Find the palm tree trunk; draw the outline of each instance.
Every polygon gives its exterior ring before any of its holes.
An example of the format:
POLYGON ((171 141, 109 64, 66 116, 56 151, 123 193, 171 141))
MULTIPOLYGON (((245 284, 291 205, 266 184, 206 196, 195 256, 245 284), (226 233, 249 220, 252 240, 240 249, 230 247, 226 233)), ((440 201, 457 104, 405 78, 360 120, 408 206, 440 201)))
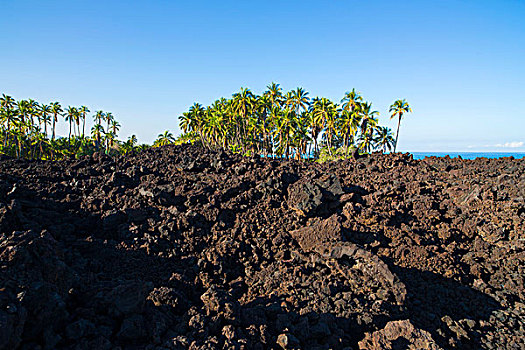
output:
POLYGON ((328 146, 329 154, 332 155, 332 149, 331 151, 332 146, 331 143, 332 133, 330 132, 328 136, 328 146))
POLYGON ((6 137, 4 139, 4 147, 5 149, 7 144, 7 146, 9 145, 10 133, 10 122, 9 117, 8 115, 7 124, 7 128, 6 137))
POLYGON ((349 134, 350 133, 344 135, 345 152, 346 150, 345 158, 347 158, 349 153, 349 134))
POLYGON ((54 115, 53 119, 52 134, 52 140, 56 139, 55 138, 55 127, 56 115, 54 115))
POLYGON ((397 129, 396 133, 396 137, 394 147, 394 153, 396 153, 396 151, 398 139, 399 132, 401 119, 401 115, 400 114, 398 121, 397 129))
POLYGON ((17 158, 20 158, 22 153, 21 137, 20 133, 17 138, 18 138, 18 145, 17 158))
POLYGON ((317 158, 320 153, 320 147, 318 141, 319 134, 317 134, 315 138, 315 145, 314 150, 316 155, 318 156, 316 156, 317 158))

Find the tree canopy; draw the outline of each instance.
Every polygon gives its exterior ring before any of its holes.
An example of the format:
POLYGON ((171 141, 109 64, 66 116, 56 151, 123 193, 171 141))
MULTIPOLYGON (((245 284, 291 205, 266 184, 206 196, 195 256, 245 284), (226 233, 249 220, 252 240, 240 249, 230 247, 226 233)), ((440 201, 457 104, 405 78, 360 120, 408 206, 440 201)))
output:
POLYGON ((373 110, 371 102, 367 102, 355 88, 345 94, 339 104, 324 97, 310 97, 308 92, 300 88, 284 93, 279 84, 271 83, 261 95, 254 94, 250 89, 242 88, 230 98, 220 98, 206 108, 197 102, 179 117, 180 125, 186 139, 202 143, 205 147, 213 149, 223 148, 235 152, 242 152, 249 155, 254 154, 270 157, 280 157, 301 159, 318 158, 322 154, 328 154, 330 158, 336 155, 348 155, 350 151, 369 152, 376 150, 389 151, 393 148, 395 143, 390 129, 379 125, 378 120, 379 112, 373 110))
MULTIPOLYGON (((247 155, 259 155, 264 157, 326 160, 346 157, 352 152, 395 151, 401 118, 411 110, 406 100, 397 100, 390 107, 391 118, 398 117, 398 127, 395 140, 390 129, 379 125, 379 113, 356 89, 346 92, 339 103, 324 97, 311 97, 307 91, 300 87, 285 93, 278 83, 271 83, 261 95, 257 95, 247 88, 242 88, 230 98, 219 98, 208 107, 195 103, 179 117, 179 124, 183 133, 176 138, 169 130, 159 134, 151 147, 159 147, 174 143, 197 142, 210 149, 222 149, 247 155)), ((135 135, 130 136, 127 141, 117 140, 121 125, 112 113, 98 110, 91 114, 92 126, 86 130, 86 122, 91 111, 87 106, 63 106, 58 102, 43 104, 31 99, 14 100, 11 96, 4 94, 0 97, 0 154, 21 158, 36 159, 58 159, 76 157, 97 152, 126 154, 148 148, 148 145, 139 145, 135 135), (63 121, 67 123, 69 131, 67 137, 56 137, 56 125, 63 121)))
POLYGON ((19 158, 36 159, 50 159, 57 160, 101 152, 109 154, 126 153, 145 148, 145 145, 137 146, 137 139, 133 134, 127 142, 118 141, 117 136, 121 125, 110 112, 96 111, 93 116, 94 123, 88 136, 86 132, 86 122, 90 110, 85 106, 76 107, 72 106, 64 107, 58 102, 52 102, 48 104, 41 104, 31 99, 15 101, 10 95, 3 94, 0 98, 0 154, 19 158), (68 137, 56 137, 56 125, 63 119, 69 126, 68 137))

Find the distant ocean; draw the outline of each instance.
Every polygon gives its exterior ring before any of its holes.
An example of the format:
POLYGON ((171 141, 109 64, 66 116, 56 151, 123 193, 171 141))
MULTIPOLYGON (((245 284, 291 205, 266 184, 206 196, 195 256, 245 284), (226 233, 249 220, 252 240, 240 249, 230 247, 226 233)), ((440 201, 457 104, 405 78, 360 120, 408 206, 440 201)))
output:
POLYGON ((474 159, 482 157, 488 158, 492 158, 513 157, 517 159, 523 158, 525 157, 525 153, 498 152, 410 152, 413 156, 414 159, 421 159, 432 156, 441 157, 449 156, 453 158, 460 156, 464 159, 474 159))

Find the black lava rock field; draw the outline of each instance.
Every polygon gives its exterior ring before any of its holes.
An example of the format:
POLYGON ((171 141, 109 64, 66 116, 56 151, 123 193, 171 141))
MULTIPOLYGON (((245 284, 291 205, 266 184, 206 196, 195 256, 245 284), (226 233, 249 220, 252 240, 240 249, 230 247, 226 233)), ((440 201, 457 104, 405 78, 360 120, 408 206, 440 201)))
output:
POLYGON ((525 349, 525 161, 510 158, 468 160, 444 158, 413 160, 411 154, 375 155, 324 164, 238 156, 183 144, 152 149, 133 155, 114 158, 98 154, 78 160, 53 162, 0 159, 0 349, 437 349, 525 349))

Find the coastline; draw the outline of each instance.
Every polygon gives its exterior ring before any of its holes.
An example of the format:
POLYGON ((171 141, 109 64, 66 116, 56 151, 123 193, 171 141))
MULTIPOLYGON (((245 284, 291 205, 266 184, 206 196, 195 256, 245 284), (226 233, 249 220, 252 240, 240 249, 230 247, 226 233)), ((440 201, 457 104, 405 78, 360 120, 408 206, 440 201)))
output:
POLYGON ((493 159, 502 158, 513 157, 517 159, 525 158, 525 152, 407 152, 414 156, 414 159, 423 159, 427 157, 446 157, 447 155, 452 158, 458 158, 459 156, 464 159, 472 160, 478 158, 482 158, 493 159))

